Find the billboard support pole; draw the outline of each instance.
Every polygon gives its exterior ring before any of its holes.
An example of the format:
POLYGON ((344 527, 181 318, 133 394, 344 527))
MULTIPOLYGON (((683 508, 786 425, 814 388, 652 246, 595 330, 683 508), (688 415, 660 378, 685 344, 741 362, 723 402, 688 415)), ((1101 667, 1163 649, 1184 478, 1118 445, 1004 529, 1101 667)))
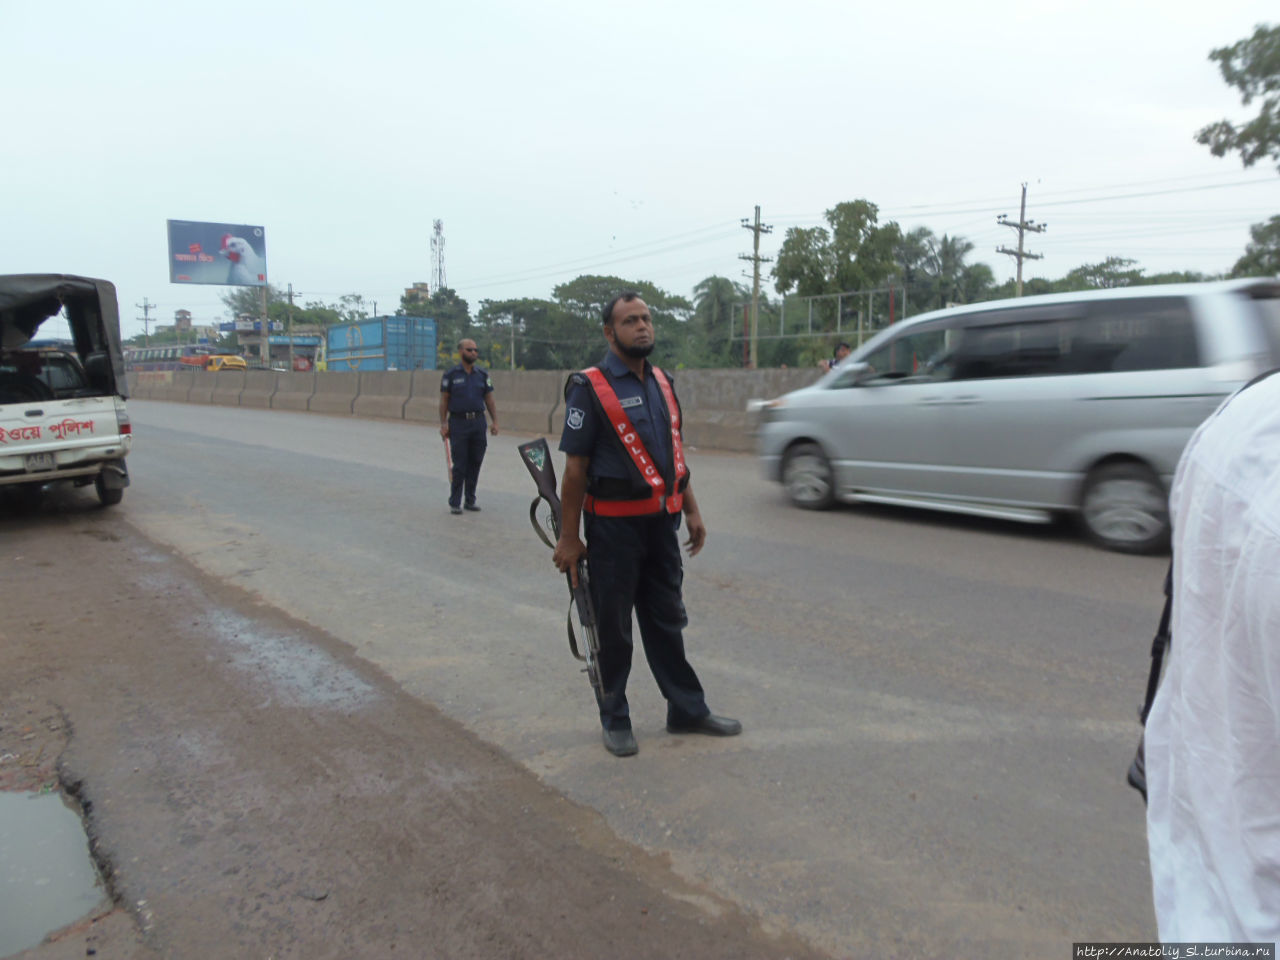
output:
POLYGON ((269 339, 268 303, 268 286, 264 283, 262 287, 262 316, 261 327, 260 358, 265 368, 270 370, 269 339))
POLYGON ((289 372, 293 372, 295 368, 294 345, 292 330, 293 296, 292 282, 288 283, 288 308, 286 330, 289 344, 288 351, 288 368, 289 372))

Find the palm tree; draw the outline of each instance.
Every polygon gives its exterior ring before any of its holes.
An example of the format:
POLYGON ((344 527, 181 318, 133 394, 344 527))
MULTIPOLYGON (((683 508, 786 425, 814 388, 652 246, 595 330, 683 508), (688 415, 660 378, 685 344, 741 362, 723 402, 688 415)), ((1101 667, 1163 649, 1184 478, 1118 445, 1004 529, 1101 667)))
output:
POLYGON ((938 242, 937 251, 937 293, 939 300, 938 306, 944 306, 948 303, 961 303, 965 300, 964 277, 966 266, 964 261, 975 247, 973 243, 961 237, 944 234, 938 242))
POLYGON ((736 321, 735 306, 750 298, 750 294, 745 287, 725 277, 711 275, 693 287, 695 306, 693 317, 698 327, 698 338, 706 345, 707 359, 723 362, 727 359, 727 347, 736 321))

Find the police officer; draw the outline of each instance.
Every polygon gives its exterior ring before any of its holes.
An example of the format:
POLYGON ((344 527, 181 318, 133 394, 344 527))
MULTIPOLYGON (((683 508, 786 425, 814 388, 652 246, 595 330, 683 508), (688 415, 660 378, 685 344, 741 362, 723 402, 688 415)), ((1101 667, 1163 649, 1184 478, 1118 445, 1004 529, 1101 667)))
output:
POLYGON ((449 442, 453 466, 449 502, 452 515, 462 514, 463 509, 477 512, 481 509, 476 502, 476 490, 479 473, 487 445, 484 414, 487 407, 490 421, 489 432, 495 436, 499 432, 492 383, 487 372, 476 364, 478 349, 473 339, 462 339, 458 345, 461 361, 443 375, 439 408, 441 436, 449 442))
POLYGON ((686 550, 694 557, 705 543, 706 531, 691 487, 680 434, 680 408, 669 377, 645 359, 654 348, 654 328, 649 309, 637 293, 627 292, 613 299, 603 310, 603 332, 610 349, 601 364, 572 375, 566 385, 566 414, 560 449, 568 455, 562 483, 562 527, 553 560, 577 582, 577 560, 586 554, 600 642, 599 668, 604 692, 598 703, 606 750, 619 757, 637 753, 625 691, 632 660, 632 614, 634 609, 648 663, 667 704, 667 731, 729 736, 741 733, 740 722, 710 714, 700 682, 686 658, 681 630, 688 623, 681 592, 683 576, 678 531, 682 511, 687 525, 686 550), (586 545, 579 537, 579 519, 585 519, 586 545))

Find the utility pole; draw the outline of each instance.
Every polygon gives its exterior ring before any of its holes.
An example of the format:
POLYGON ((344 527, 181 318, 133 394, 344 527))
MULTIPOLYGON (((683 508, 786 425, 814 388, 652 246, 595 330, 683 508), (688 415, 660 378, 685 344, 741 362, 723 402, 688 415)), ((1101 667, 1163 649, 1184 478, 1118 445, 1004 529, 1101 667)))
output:
POLYGON ((758 363, 758 310, 760 275, 760 263, 769 262, 772 258, 759 256, 760 236, 772 232, 771 226, 761 224, 761 207, 757 204, 754 209, 754 223, 743 217, 740 223, 744 228, 753 231, 753 251, 752 255, 740 254, 739 258, 753 263, 753 289, 750 324, 750 344, 749 367, 756 370, 758 363))
POLYGON ((446 288, 445 255, 445 239, 443 229, 443 221, 436 218, 433 222, 433 232, 430 244, 431 252, 431 276, 430 287, 432 292, 441 291, 446 288))
POLYGON ((1009 255, 1015 258, 1017 265, 1016 296, 1021 298, 1023 287, 1022 268, 1023 260, 1041 260, 1044 256, 1024 251, 1024 236, 1025 232, 1042 233, 1047 229, 1047 224, 1026 220, 1026 207, 1027 185, 1024 181, 1021 185, 1021 205, 1019 219, 1016 224, 1008 221, 1006 215, 1002 214, 997 219, 998 224, 1007 226, 1016 230, 1018 234, 1018 245, 1016 251, 1002 246, 997 248, 996 252, 1009 255))
POLYGON ((292 320, 294 292, 291 281, 288 285, 287 335, 288 341, 288 368, 289 372, 294 372, 294 344, 292 330, 292 320))
POLYGON ((157 305, 149 303, 148 299, 144 296, 144 302, 136 305, 139 309, 143 310, 144 316, 138 319, 142 320, 144 327, 144 345, 149 347, 149 311, 157 305))

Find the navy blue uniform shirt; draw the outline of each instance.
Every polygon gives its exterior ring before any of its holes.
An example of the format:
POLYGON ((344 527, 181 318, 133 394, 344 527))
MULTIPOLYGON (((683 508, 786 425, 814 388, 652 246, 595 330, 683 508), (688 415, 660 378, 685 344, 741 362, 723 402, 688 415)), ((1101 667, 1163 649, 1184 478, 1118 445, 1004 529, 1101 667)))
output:
MULTIPOLYGON (((657 468, 665 478, 671 469, 670 440, 670 423, 659 385, 652 373, 652 366, 645 360, 645 375, 643 383, 627 367, 620 357, 610 351, 598 366, 606 372, 620 403, 657 468)), ((589 456, 588 476, 627 479, 632 476, 628 465, 630 460, 619 441, 611 437, 615 430, 596 408, 590 387, 575 383, 570 386, 566 400, 565 428, 558 447, 564 454, 589 456)))
POLYGON ((450 413, 482 412, 485 408, 484 396, 494 390, 487 371, 476 365, 468 375, 463 365, 459 364, 444 373, 441 384, 441 392, 449 394, 448 409, 450 413))

